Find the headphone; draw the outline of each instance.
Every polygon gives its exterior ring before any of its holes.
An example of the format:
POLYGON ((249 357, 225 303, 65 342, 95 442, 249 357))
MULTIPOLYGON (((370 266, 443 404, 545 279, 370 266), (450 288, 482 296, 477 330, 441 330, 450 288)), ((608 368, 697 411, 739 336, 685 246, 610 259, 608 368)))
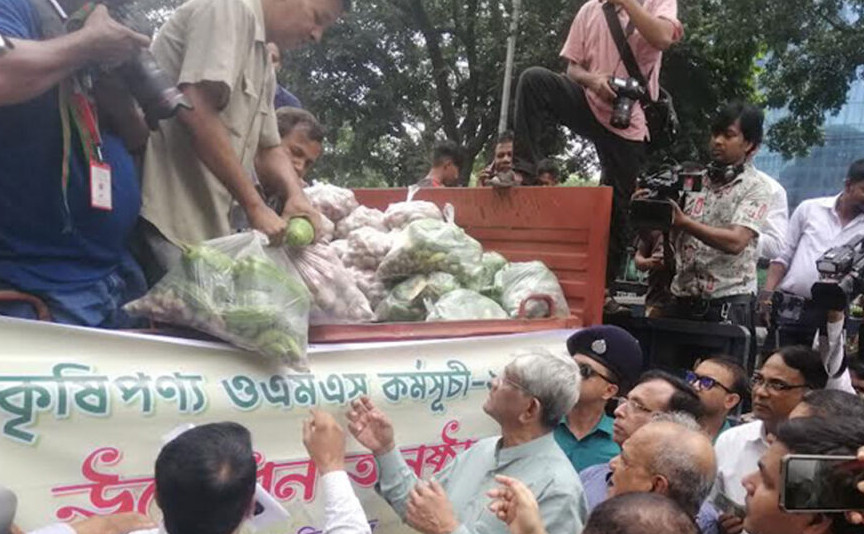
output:
POLYGON ((744 172, 745 169, 744 164, 726 165, 721 165, 711 161, 706 168, 708 175, 712 181, 718 181, 724 183, 728 183, 744 172))

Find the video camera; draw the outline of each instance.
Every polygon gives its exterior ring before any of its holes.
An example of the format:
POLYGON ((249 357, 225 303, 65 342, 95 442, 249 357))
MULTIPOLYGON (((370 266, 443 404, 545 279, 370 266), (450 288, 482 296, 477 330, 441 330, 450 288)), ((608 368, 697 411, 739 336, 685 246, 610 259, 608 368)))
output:
MULTIPOLYGON (((161 68, 152 53, 147 49, 141 49, 136 57, 121 65, 117 70, 132 95, 141 107, 150 130, 156 130, 160 121, 174 117, 180 108, 193 109, 191 105, 184 95, 161 68)), ((85 20, 71 19, 56 1, 52 0, 50 3, 56 13, 70 31, 76 31, 83 26, 85 20)), ((134 17, 125 12, 121 7, 109 4, 108 8, 112 18, 119 21, 131 29, 141 32, 132 21, 134 17)))
POLYGON ((848 302, 864 291, 864 236, 858 236, 843 245, 829 249, 815 263, 820 276, 820 281, 813 284, 811 291, 813 302, 821 308, 829 310, 840 310, 845 309, 848 302))
POLYGON ((658 171, 640 176, 637 181, 638 188, 650 191, 647 197, 631 201, 630 209, 630 220, 636 230, 660 230, 665 232, 670 230, 673 213, 673 208, 668 201, 672 200, 683 208, 687 193, 700 192, 708 171, 704 166, 690 163, 680 164, 675 163, 662 166, 658 171))

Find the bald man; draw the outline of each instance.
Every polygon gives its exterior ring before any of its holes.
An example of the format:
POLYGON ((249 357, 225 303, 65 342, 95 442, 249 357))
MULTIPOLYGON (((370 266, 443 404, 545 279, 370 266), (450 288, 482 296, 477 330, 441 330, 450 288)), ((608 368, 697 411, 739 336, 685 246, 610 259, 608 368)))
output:
POLYGON ((656 493, 629 493, 608 500, 598 506, 592 513, 582 534, 699 534, 699 530, 692 517, 684 511, 672 499, 656 493))
POLYGON ((716 459, 711 441, 692 417, 682 414, 671 413, 658 415, 655 420, 638 429, 623 443, 621 454, 613 459, 610 464, 612 474, 608 496, 612 497, 637 492, 647 492, 658 493, 669 497, 696 520, 704 534, 717 532, 717 513, 705 502, 716 476, 716 459))

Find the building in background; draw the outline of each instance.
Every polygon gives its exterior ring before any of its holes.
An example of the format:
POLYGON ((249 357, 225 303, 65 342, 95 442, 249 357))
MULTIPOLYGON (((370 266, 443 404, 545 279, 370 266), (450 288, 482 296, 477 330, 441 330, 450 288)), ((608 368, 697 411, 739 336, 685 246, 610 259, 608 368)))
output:
MULTIPOLYGON (((756 156, 755 163, 758 168, 778 180, 787 191, 790 213, 804 200, 811 198, 831 195, 839 192, 849 166, 854 161, 864 157, 864 82, 856 81, 851 86, 847 101, 839 113, 826 119, 825 126, 825 142, 823 146, 812 148, 808 157, 785 160, 781 155, 764 149, 756 156)), ((768 113, 767 121, 770 125, 783 112, 773 111, 768 113)))

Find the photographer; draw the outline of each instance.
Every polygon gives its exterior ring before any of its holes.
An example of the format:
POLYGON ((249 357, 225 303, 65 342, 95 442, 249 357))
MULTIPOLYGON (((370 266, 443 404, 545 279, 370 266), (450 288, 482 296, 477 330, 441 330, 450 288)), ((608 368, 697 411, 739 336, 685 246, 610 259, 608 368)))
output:
POLYGON ((351 0, 192 0, 179 7, 158 33, 151 50, 172 81, 176 82, 195 109, 181 109, 176 118, 161 123, 148 144, 144 167, 142 220, 138 230, 142 259, 151 285, 180 260, 181 244, 191 244, 231 234, 229 210, 233 198, 244 210, 251 227, 269 236, 272 245, 281 243, 287 226, 286 218, 305 215, 317 226, 320 218, 303 193, 301 181, 281 146, 273 104, 276 82, 267 41, 287 50, 320 40, 324 31, 341 17, 351 0), (267 194, 286 199, 282 213, 275 213, 259 195, 250 176, 254 170, 267 194))
MULTIPOLYGON (((129 93, 111 69, 131 59, 150 43, 147 37, 129 30, 111 18, 103 5, 85 13, 83 0, 59 0, 59 4, 73 18, 84 23, 78 30, 67 32, 63 21, 48 0, 5 0, 0 3, 0 103, 0 290, 12 290, 34 295, 46 303, 54 321, 75 325, 116 328, 132 326, 132 322, 120 307, 146 290, 140 269, 126 247, 140 209, 139 179, 130 151, 140 150, 146 142, 147 128, 129 93), (86 74, 89 65, 99 69, 97 77, 86 74)), ((35 319, 36 311, 27 303, 0 302, 0 314, 35 319)))
MULTIPOLYGON (((575 17, 561 55, 568 63, 566 74, 559 74, 535 66, 522 73, 517 88, 515 118, 514 168, 525 183, 532 183, 536 163, 548 156, 542 137, 562 123, 575 133, 594 142, 602 168, 601 184, 614 187, 613 208, 607 268, 607 288, 611 287, 619 270, 628 246, 627 213, 636 178, 646 157, 647 126, 641 103, 633 103, 628 126, 621 128, 614 126, 613 117, 615 106, 623 103, 610 83, 612 77, 632 82, 611 32, 603 9, 614 8, 640 70, 649 80, 646 90, 652 100, 658 97, 662 52, 683 37, 683 28, 677 17, 677 0, 610 0, 585 2, 575 17)), ((611 300, 606 304, 611 312, 616 304, 611 300)))
MULTIPOLYGON (((839 195, 806 200, 799 205, 790 219, 787 243, 781 253, 771 262, 764 290, 759 294, 759 308, 770 327, 766 344, 769 348, 793 344, 812 344, 816 331, 825 323, 825 310, 816 305, 811 298, 811 287, 821 279, 816 263, 827 250, 847 244, 857 238, 864 238, 864 160, 858 160, 851 165, 848 171, 843 190, 839 195)), ((828 329, 829 337, 838 343, 836 338, 842 329, 842 318, 838 318, 837 335, 832 335, 832 328, 828 329)))
POLYGON ((713 124, 710 145, 712 160, 701 192, 687 194, 684 210, 674 201, 672 223, 676 265, 676 273, 670 289, 674 297, 669 309, 671 317, 700 321, 736 324, 754 331, 754 296, 751 285, 756 276, 756 251, 758 238, 770 198, 770 188, 747 161, 751 153, 761 142, 763 134, 763 113, 751 104, 733 103, 723 107, 713 124))

